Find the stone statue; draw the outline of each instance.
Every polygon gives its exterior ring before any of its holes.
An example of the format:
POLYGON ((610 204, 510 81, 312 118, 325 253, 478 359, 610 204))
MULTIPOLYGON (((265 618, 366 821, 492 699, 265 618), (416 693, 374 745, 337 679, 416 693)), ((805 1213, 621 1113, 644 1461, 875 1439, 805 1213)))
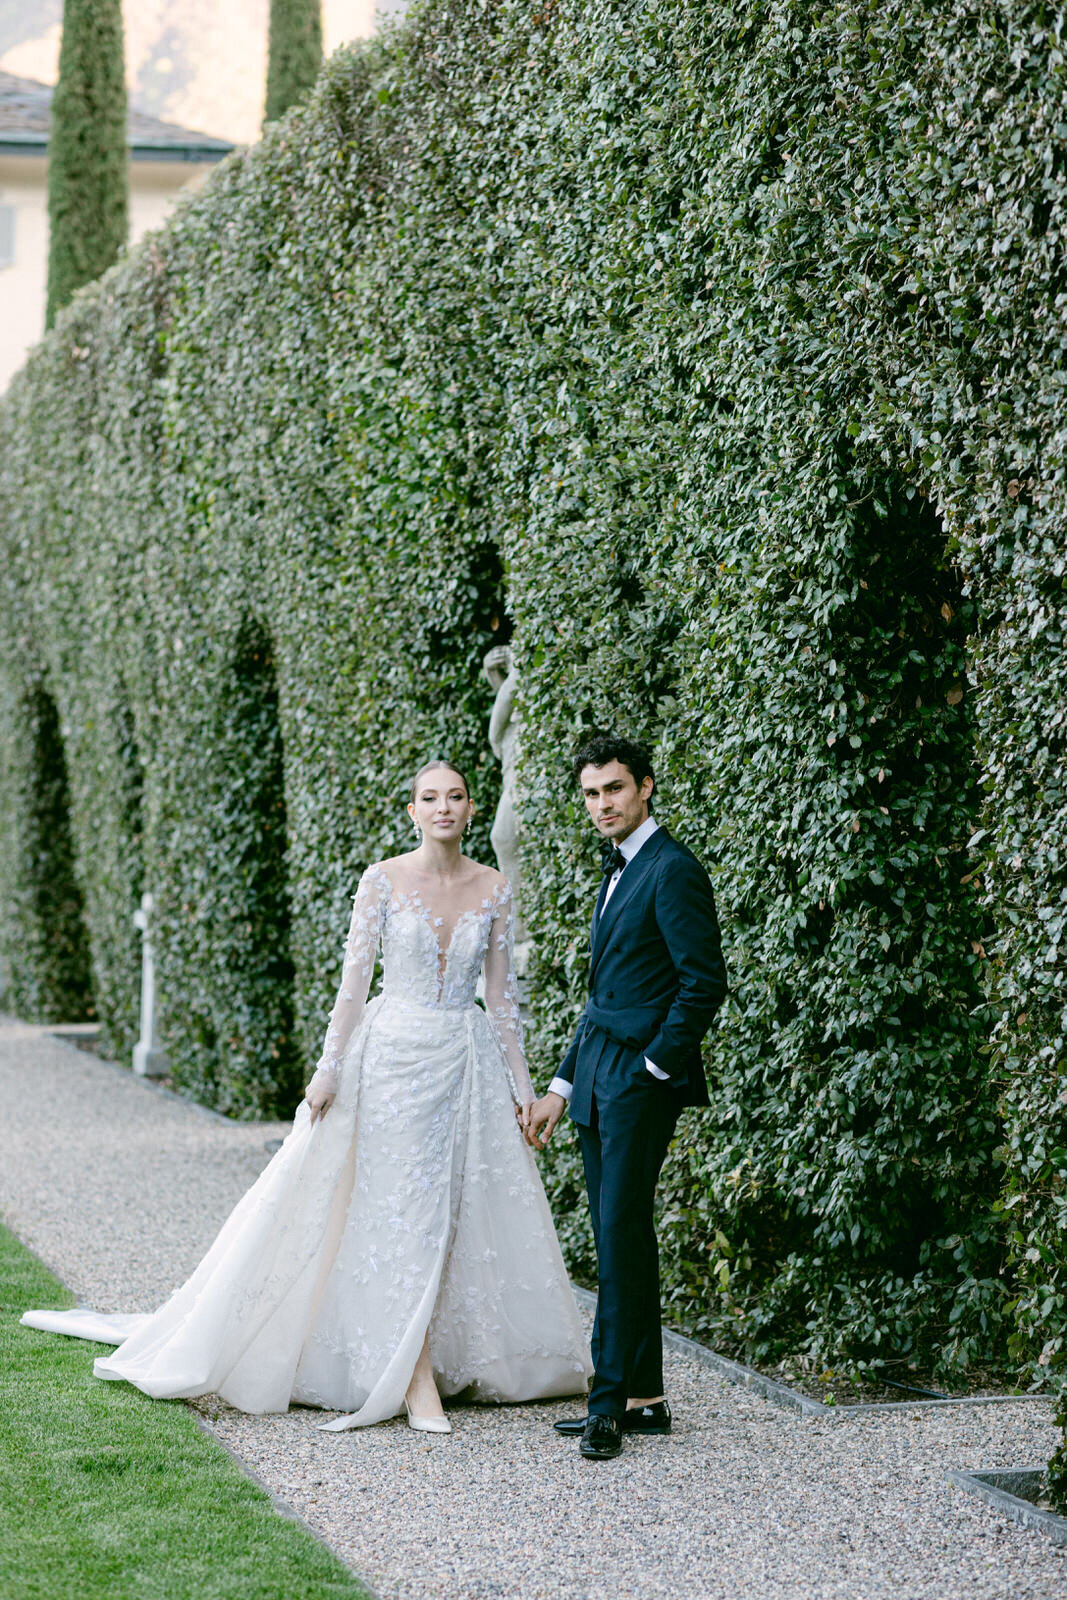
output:
POLYGON ((492 648, 484 658, 484 670, 488 681, 496 693, 489 726, 489 742, 502 767, 502 789, 491 832, 491 839, 499 867, 511 883, 515 898, 515 970, 520 979, 525 975, 529 951, 528 939, 521 913, 521 870, 519 856, 519 821, 516 773, 519 729, 515 706, 517 675, 510 646, 500 645, 492 648))
POLYGON ((133 913, 133 922, 142 935, 142 973, 140 1018, 141 1036, 133 1051, 133 1067, 136 1074, 148 1077, 164 1077, 169 1072, 166 1056, 159 1047, 156 1033, 154 956, 151 938, 150 920, 153 909, 152 895, 146 892, 142 896, 140 908, 133 913))

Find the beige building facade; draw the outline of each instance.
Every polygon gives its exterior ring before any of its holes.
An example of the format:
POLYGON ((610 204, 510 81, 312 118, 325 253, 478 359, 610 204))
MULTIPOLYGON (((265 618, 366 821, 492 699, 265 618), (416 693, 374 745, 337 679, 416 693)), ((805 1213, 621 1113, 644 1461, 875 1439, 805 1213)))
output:
MULTIPOLYGON (((47 145, 52 88, 0 71, 0 393, 44 331, 48 249, 48 168, 47 145)), ((164 221, 179 195, 198 186, 233 146, 228 142, 132 112, 129 120, 130 242, 164 221)))

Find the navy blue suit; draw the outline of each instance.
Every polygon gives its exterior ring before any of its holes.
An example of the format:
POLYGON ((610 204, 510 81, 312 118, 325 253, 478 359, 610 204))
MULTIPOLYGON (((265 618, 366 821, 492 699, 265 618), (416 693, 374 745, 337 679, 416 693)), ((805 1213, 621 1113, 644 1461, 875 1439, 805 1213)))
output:
POLYGON ((571 1083, 570 1115, 578 1127, 598 1258, 599 1295, 592 1350, 595 1369, 589 1413, 622 1416, 628 1397, 651 1398, 663 1393, 658 1257, 653 1215, 656 1182, 682 1107, 709 1104, 700 1045, 725 995, 727 986, 711 884, 698 859, 660 827, 625 867, 606 905, 608 878, 602 884, 593 918, 589 1000, 557 1076, 571 1083), (646 1070, 646 1056, 669 1077, 661 1082, 646 1070))

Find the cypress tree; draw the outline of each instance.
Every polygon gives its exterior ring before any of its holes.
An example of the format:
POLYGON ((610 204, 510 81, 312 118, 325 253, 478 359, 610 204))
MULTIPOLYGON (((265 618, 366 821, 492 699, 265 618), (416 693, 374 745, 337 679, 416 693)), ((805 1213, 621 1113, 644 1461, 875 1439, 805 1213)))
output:
POLYGON ((315 81, 322 59, 321 0, 270 0, 269 49, 265 122, 276 120, 291 106, 300 101, 315 81))
POLYGON ((80 286, 98 277, 114 260, 126 240, 128 220, 128 161, 126 143, 126 100, 121 0, 65 0, 58 84, 53 97, 49 143, 49 255, 46 318, 47 327, 80 286))

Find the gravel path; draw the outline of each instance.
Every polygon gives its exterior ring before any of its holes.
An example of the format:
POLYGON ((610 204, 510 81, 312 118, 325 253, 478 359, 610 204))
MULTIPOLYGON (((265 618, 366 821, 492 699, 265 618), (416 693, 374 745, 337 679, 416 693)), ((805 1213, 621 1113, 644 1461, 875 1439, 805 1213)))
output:
MULTIPOLYGON (((780 1409, 672 1353, 667 1380, 677 1422, 672 1438, 632 1441, 615 1463, 589 1465, 549 1428, 554 1416, 578 1411, 577 1405, 459 1409, 450 1438, 430 1439, 397 1422, 341 1435, 319 1434, 313 1411, 253 1419, 211 1400, 197 1403, 215 1433, 354 1568, 383 1600, 680 1600, 1062 1600, 1067 1590, 1067 1554, 946 1481, 946 1469, 1030 1465, 1047 1458, 1055 1441, 1047 1406, 1029 1403, 878 1413, 858 1420, 812 1419, 780 1409)), ((283 1131, 275 1125, 231 1124, 153 1090, 124 1072, 26 1026, 0 1020, 0 1214, 88 1305, 115 1310, 151 1309, 190 1271, 232 1205, 268 1159, 267 1142, 283 1131)))

